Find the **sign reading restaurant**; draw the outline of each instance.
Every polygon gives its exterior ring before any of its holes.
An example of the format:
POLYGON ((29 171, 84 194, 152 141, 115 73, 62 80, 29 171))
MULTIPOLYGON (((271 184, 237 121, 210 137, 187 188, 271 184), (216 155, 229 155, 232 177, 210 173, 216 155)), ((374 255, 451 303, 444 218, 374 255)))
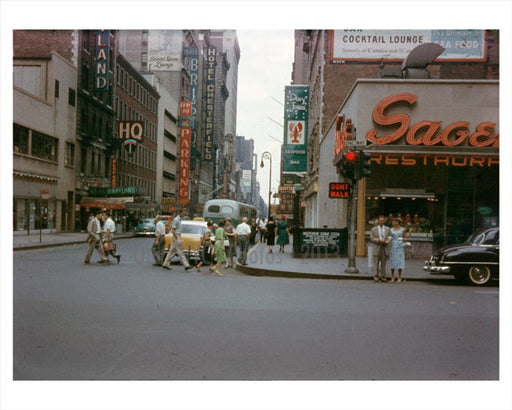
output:
POLYGON ((446 49, 435 61, 486 61, 485 30, 334 30, 332 34, 331 61, 335 63, 342 63, 346 61, 403 61, 415 47, 425 43, 437 43, 446 49))

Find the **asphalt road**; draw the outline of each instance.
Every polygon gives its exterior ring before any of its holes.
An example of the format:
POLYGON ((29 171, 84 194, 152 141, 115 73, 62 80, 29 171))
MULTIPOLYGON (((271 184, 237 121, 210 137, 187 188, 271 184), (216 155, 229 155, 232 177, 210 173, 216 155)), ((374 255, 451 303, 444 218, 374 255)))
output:
POLYGON ((483 380, 499 380, 499 289, 495 287, 477 288, 446 283, 409 282, 398 284, 386 284, 362 281, 266 278, 248 276, 231 269, 222 278, 210 273, 185 272, 183 267, 175 264, 171 272, 151 266, 150 239, 141 238, 119 241, 123 256, 120 265, 84 265, 85 244, 56 248, 14 252, 13 257, 14 283, 14 380, 483 380))

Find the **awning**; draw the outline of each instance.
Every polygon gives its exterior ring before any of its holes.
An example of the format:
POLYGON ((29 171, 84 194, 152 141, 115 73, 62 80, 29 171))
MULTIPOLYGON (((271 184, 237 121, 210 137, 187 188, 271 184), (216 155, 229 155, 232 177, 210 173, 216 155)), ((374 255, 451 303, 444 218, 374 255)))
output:
POLYGON ((80 203, 81 207, 97 208, 114 209, 120 210, 124 208, 125 204, 125 198, 107 198, 87 197, 83 197, 80 203))

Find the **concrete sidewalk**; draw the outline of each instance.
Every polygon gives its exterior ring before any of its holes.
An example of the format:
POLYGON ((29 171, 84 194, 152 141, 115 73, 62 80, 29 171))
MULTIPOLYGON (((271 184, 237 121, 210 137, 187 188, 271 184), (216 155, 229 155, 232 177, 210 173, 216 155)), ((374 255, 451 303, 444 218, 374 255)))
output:
MULTIPOLYGON (((258 244, 250 250, 247 260, 248 266, 237 265, 236 270, 249 275, 291 278, 330 279, 360 279, 373 280, 373 274, 372 258, 356 258, 355 263, 358 273, 345 273, 348 263, 348 258, 328 257, 294 258, 291 244, 286 246, 285 253, 277 252, 278 246, 274 247, 273 253, 269 253, 266 244, 258 244)), ((402 279, 409 281, 413 280, 452 279, 452 276, 435 276, 423 271, 424 259, 406 259, 402 279)), ((390 271, 388 266, 386 278, 390 279, 390 271)))
MULTIPOLYGON (((86 243, 87 233, 83 232, 48 233, 41 233, 37 232, 29 235, 26 234, 14 233, 12 237, 13 239, 12 246, 14 251, 15 250, 38 249, 48 247, 60 246, 86 243)), ((122 234, 115 235, 115 240, 135 237, 130 233, 124 233, 122 234)))

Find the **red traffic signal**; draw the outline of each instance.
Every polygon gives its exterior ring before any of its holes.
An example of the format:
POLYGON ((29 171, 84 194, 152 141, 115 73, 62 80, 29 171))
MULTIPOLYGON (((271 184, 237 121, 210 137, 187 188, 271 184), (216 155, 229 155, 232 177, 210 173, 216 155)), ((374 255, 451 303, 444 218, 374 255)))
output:
POLYGON ((353 151, 350 151, 346 152, 346 159, 350 161, 351 161, 355 160, 355 156, 356 157, 354 152, 353 151))

